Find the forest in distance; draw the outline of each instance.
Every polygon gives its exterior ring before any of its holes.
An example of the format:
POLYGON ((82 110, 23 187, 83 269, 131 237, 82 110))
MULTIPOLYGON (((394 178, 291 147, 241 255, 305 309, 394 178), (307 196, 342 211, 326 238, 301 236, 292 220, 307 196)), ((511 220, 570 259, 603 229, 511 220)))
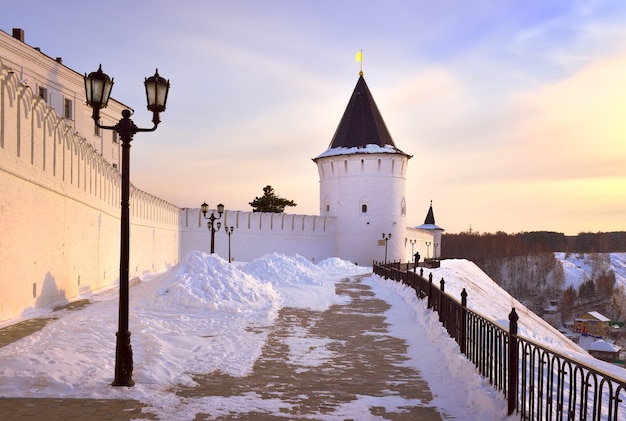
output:
POLYGON ((567 236, 562 233, 546 231, 537 231, 508 234, 503 232, 487 233, 464 232, 456 234, 443 234, 440 258, 464 258, 479 264, 489 259, 506 257, 525 256, 542 253, 553 252, 578 253, 595 253, 626 252, 626 231, 589 233, 580 233, 574 236, 567 236))
MULTIPOLYGON (((567 236, 562 233, 541 231, 510 234, 502 232, 481 234, 469 232, 443 235, 441 259, 460 258, 472 261, 504 289, 534 312, 558 327, 587 311, 598 311, 612 320, 626 321, 626 290, 616 283, 616 277, 608 253, 626 253, 626 232, 579 233, 575 236, 567 236), (591 268, 589 278, 579 285, 566 285, 564 269, 554 253, 564 253, 564 258, 575 256, 591 268), (544 314, 550 302, 558 302, 558 312, 554 314, 544 314)), ((619 337, 613 338, 626 347, 626 331, 619 331, 619 337)))

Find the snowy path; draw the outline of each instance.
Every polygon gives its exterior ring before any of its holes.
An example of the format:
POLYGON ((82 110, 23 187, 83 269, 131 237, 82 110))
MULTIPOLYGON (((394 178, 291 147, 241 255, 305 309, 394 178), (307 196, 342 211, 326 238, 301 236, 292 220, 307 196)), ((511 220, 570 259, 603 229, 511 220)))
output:
POLYGON ((229 419, 248 419, 269 415, 318 419, 387 419, 395 413, 395 418, 434 420, 442 419, 432 402, 432 395, 427 385, 416 370, 404 364, 408 359, 406 341, 390 336, 384 313, 391 306, 375 296, 371 287, 359 282, 358 277, 352 277, 337 284, 337 294, 350 297, 349 303, 332 305, 324 312, 284 307, 272 327, 261 356, 248 376, 238 377, 213 373, 195 379, 199 386, 182 389, 177 395, 184 397, 185 406, 197 406, 198 413, 202 415, 202 408, 210 408, 206 415, 223 415, 229 419), (246 401, 245 406, 252 411, 245 414, 233 412, 232 400, 246 401))
MULTIPOLYGON (((34 316, 52 318, 42 329, 0 347, 0 398, 24 398, 36 403, 44 418, 68 405, 110 400, 132 400, 128 410, 148 410, 144 418, 183 421, 196 420, 198 414, 234 419, 240 414, 265 414, 262 419, 381 420, 388 414, 394 419, 503 420, 507 403, 476 371, 438 321, 438 317, 416 298, 415 292, 395 282, 368 275, 372 270, 333 258, 316 265, 299 256, 269 255, 244 265, 232 265, 217 256, 193 252, 173 269, 145 280, 130 290, 131 326, 135 367, 133 388, 111 388, 118 306, 116 289, 85 297, 92 303, 76 311, 66 310, 34 316)), ((0 399, 0 416, 13 403, 16 399, 0 399)))

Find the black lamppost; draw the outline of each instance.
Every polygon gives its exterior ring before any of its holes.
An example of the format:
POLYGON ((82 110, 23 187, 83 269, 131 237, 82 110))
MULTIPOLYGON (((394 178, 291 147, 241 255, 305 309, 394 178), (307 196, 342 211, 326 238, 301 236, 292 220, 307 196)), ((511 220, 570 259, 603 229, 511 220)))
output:
POLYGON ((214 212, 211 212, 211 216, 207 217, 207 214, 209 210, 209 205, 205 202, 201 206, 201 210, 203 214, 204 218, 210 220, 207 224, 208 228, 211 233, 211 242, 210 253, 213 254, 215 249, 214 246, 215 242, 214 240, 215 236, 215 232, 221 228, 221 222, 214 223, 216 220, 221 219, 222 215, 224 211, 224 204, 217 204, 217 210, 220 217, 215 217, 214 212))
POLYGON ((98 128, 117 131, 122 143, 121 221, 120 283, 119 304, 119 322, 117 335, 116 348, 115 376, 112 386, 132 386, 136 383, 132 379, 133 364, 132 351, 130 340, 131 333, 128 329, 129 309, 129 240, 130 230, 129 226, 130 156, 130 147, 134 134, 141 132, 148 132, 155 131, 160 121, 160 113, 165 111, 170 84, 168 80, 160 77, 157 70, 153 76, 146 78, 144 82, 147 100, 147 109, 153 113, 153 127, 148 129, 138 128, 130 118, 132 113, 129 109, 122 110, 122 117, 115 126, 106 126, 99 123, 101 109, 107 106, 114 80, 102 72, 101 64, 97 71, 85 76, 86 103, 93 108, 92 118, 98 128))
POLYGON ((425 242, 427 249, 427 258, 429 258, 429 248, 432 243, 432 242, 425 241, 427 242, 425 242))
POLYGON ((415 239, 410 239, 409 241, 412 247, 411 256, 415 255, 414 254, 414 245, 416 244, 417 240, 415 239))
POLYGON ((230 238, 234 230, 234 228, 233 226, 229 227, 225 226, 225 231, 228 236, 228 258, 229 264, 231 261, 231 238, 230 238))
POLYGON ((382 235, 382 237, 385 242, 385 253, 384 258, 385 266, 387 263, 387 245, 388 241, 391 237, 392 234, 390 233, 386 235, 384 232, 382 235))

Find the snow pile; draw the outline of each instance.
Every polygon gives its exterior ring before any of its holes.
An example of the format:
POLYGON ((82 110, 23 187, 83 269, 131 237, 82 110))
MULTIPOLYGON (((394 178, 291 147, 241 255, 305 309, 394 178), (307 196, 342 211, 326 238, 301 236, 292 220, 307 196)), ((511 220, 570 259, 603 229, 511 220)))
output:
POLYGON ((348 261, 343 260, 339 258, 328 258, 318 263, 318 267, 326 272, 330 274, 335 273, 342 273, 346 274, 355 273, 363 273, 367 272, 371 270, 371 268, 360 267, 348 261))
POLYGON ((174 307, 184 308, 185 312, 196 311, 221 311, 237 313, 244 312, 250 312, 260 308, 272 308, 278 299, 278 294, 271 284, 241 271, 216 255, 208 255, 199 251, 188 253, 175 272, 158 278, 144 284, 141 289, 137 292, 134 304, 145 309, 151 308, 174 307))
POLYGON ((299 255, 291 257, 276 253, 272 253, 261 258, 255 260, 243 266, 242 270, 247 273, 267 282, 272 282, 276 285, 283 286, 288 286, 297 284, 302 285, 318 285, 321 283, 318 279, 322 271, 314 264, 305 258, 299 255))
POLYGON ((337 274, 348 276, 362 273, 371 272, 371 268, 360 267, 337 258, 327 259, 316 265, 301 256, 297 255, 290 257, 276 253, 272 253, 255 260, 243 266, 242 271, 256 278, 270 283, 280 291, 280 298, 281 306, 286 306, 298 308, 306 308, 321 311, 336 303, 344 302, 345 298, 337 296, 334 292, 334 282, 329 282, 328 278, 336 279, 337 274))

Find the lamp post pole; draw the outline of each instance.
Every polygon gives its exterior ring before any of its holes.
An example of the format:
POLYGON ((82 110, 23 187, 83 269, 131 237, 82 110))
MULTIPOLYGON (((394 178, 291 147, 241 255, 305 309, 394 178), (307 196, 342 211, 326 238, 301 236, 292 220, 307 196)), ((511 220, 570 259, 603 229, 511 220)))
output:
POLYGON ((116 335, 116 353, 114 386, 132 386, 136 383, 132 380, 133 362, 129 326, 129 247, 130 230, 129 211, 130 179, 129 175, 130 167, 130 147, 134 134, 141 132, 148 132, 155 131, 160 121, 159 113, 165 111, 165 107, 170 84, 156 72, 154 76, 145 79, 144 83, 147 97, 148 109, 153 112, 153 127, 148 129, 140 128, 136 126, 130 117, 132 113, 129 109, 122 110, 122 117, 115 126, 100 125, 100 109, 107 106, 113 84, 113 80, 103 73, 100 65, 98 71, 85 75, 86 103, 93 108, 92 118, 98 128, 117 131, 122 143, 121 229, 120 240, 120 279, 118 331, 116 335))
POLYGON ((214 223, 221 218, 224 211, 224 204, 218 204, 217 209, 219 217, 215 217, 214 212, 211 212, 211 216, 207 217, 207 214, 209 210, 209 206, 205 201, 201 206, 201 211, 203 214, 204 218, 210 220, 207 224, 208 228, 211 233, 211 237, 210 252, 212 255, 215 251, 215 239, 215 232, 221 228, 221 222, 214 223))
POLYGON ((414 260, 414 273, 416 270, 417 263, 415 260, 414 247, 415 243, 416 245, 417 239, 410 239, 409 241, 411 245, 411 256, 414 260))
POLYGON ((225 231, 228 236, 228 258, 229 264, 231 261, 231 236, 234 230, 234 227, 232 226, 230 227, 225 227, 225 231))
POLYGON ((392 234, 391 233, 387 234, 383 233, 382 236, 382 237, 385 242, 385 253, 384 258, 385 266, 387 263, 387 245, 388 241, 391 237, 392 234))
POLYGON ((427 242, 425 242, 427 249, 427 258, 429 258, 429 248, 432 242, 425 241, 427 242))

